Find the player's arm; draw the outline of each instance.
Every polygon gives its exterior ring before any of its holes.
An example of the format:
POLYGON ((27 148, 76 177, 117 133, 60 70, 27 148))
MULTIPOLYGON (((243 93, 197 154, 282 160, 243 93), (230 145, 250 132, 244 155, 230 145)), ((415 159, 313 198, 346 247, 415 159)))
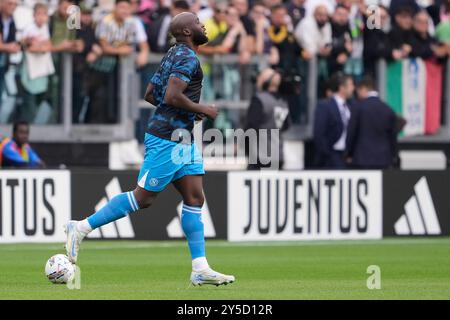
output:
POLYGON ((166 103, 171 106, 178 108, 183 109, 190 112, 202 114, 206 115, 209 119, 215 119, 219 111, 212 105, 205 105, 193 102, 183 93, 187 87, 188 83, 182 80, 177 77, 171 76, 168 82, 168 86, 164 98, 166 103))
POLYGON ((150 82, 147 87, 144 97, 145 101, 146 101, 152 104, 153 105, 155 105, 156 102, 155 101, 153 95, 154 86, 153 83, 150 82))

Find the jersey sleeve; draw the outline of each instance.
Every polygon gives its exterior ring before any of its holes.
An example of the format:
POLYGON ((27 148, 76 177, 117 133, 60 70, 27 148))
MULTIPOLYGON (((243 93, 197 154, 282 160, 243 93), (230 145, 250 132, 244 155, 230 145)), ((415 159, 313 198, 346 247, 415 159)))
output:
POLYGON ((5 146, 3 150, 3 158, 8 160, 8 162, 12 163, 17 167, 22 167, 27 165, 27 163, 21 156, 13 147, 11 143, 10 143, 6 145, 5 146))
POLYGON ((191 80, 196 72, 198 68, 199 64, 197 57, 192 54, 187 55, 177 55, 171 68, 170 77, 175 77, 189 84, 191 80))
POLYGON ((27 147, 28 151, 29 159, 29 166, 31 167, 35 167, 39 165, 42 161, 34 150, 28 145, 27 147))

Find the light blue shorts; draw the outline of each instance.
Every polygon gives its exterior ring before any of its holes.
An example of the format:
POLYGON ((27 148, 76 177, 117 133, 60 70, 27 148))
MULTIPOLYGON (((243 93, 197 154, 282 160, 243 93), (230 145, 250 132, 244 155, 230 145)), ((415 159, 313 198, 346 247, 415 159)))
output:
POLYGON ((170 183, 179 179, 187 175, 204 175, 204 171, 203 160, 199 151, 195 143, 189 144, 184 144, 160 138, 146 132, 144 141, 145 149, 144 161, 139 174, 138 183, 140 187, 153 192, 160 192, 170 183))

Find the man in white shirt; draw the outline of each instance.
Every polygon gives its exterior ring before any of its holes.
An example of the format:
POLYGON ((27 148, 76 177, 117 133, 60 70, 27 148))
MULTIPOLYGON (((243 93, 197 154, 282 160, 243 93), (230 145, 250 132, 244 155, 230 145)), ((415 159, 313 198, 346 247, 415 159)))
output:
POLYGON ((303 50, 303 59, 311 59, 313 56, 318 55, 325 57, 329 56, 331 52, 331 27, 329 20, 328 9, 323 5, 319 5, 314 9, 314 14, 303 19, 297 26, 294 33, 297 41, 303 50))

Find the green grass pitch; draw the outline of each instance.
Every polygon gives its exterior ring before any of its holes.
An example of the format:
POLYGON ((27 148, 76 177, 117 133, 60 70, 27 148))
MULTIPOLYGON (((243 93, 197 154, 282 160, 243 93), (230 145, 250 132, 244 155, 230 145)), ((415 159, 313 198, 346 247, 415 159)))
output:
POLYGON ((180 241, 158 242, 123 241, 87 241, 83 243, 78 264, 81 269, 81 290, 70 290, 64 285, 53 285, 45 278, 44 267, 47 259, 52 255, 64 252, 61 244, 0 244, 0 299, 271 299, 450 299, 450 238, 402 238, 376 241, 348 241, 229 243, 222 241, 207 241, 207 251, 209 263, 219 271, 235 275, 237 281, 231 285, 217 287, 213 286, 189 287, 190 261, 186 243, 180 241), (365 284, 370 275, 366 273, 368 265, 378 265, 381 269, 381 290, 369 290, 365 284))

